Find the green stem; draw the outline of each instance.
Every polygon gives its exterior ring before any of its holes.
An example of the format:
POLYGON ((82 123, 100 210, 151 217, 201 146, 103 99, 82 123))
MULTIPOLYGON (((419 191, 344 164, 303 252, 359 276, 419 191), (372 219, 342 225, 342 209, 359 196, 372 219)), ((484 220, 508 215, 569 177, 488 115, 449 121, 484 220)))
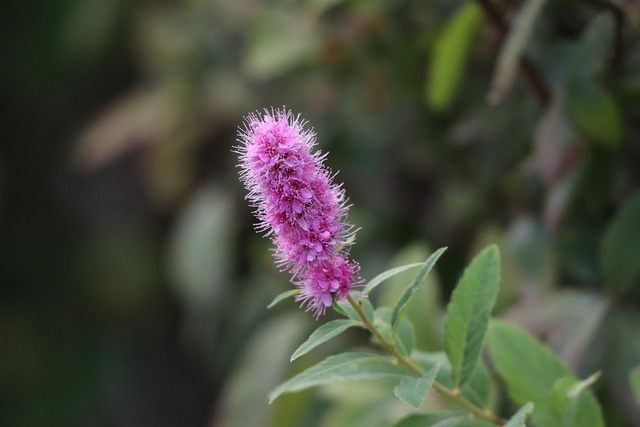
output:
MULTIPOLYGON (((398 362, 406 367, 420 377, 425 375, 424 371, 410 358, 399 353, 394 344, 385 337, 375 326, 363 310, 358 302, 351 295, 347 295, 347 300, 356 311, 362 320, 365 327, 378 339, 381 344, 390 354, 396 358, 398 362)), ((450 389, 435 380, 432 387, 438 392, 456 401, 477 418, 483 419, 491 422, 497 425, 504 425, 507 421, 487 410, 486 411, 473 404, 460 394, 460 389, 450 389)))

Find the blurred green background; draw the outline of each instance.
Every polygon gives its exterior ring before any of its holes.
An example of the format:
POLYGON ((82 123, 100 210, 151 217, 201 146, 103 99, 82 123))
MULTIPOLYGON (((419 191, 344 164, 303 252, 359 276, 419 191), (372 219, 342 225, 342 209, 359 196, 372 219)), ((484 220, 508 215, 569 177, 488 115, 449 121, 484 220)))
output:
MULTIPOLYGON (((309 121, 351 201, 350 221, 360 228, 352 253, 367 279, 394 265, 422 260, 436 247, 449 246, 419 304, 412 308, 422 350, 441 349, 439 321, 449 294, 471 256, 486 243, 499 242, 503 257, 503 284, 497 312, 525 326, 547 342, 583 377, 599 369, 604 374, 595 386, 610 426, 640 426, 640 411, 632 402, 627 374, 640 360, 640 7, 636 1, 527 2, 452 0, 59 0, 25 0, 6 3, 0 16, 0 405, 0 426, 42 426, 383 427, 407 413, 386 384, 348 384, 287 396, 268 407, 265 394, 280 381, 332 351, 366 343, 366 337, 354 332, 289 365, 289 356, 317 322, 289 301, 269 311, 264 307, 278 293, 289 288, 288 277, 273 266, 268 240, 255 235, 231 150, 244 115, 259 108, 287 106, 309 121), (527 56, 524 74, 517 58, 520 52, 527 56)), ((399 277, 375 298, 390 302, 410 277, 399 277)))

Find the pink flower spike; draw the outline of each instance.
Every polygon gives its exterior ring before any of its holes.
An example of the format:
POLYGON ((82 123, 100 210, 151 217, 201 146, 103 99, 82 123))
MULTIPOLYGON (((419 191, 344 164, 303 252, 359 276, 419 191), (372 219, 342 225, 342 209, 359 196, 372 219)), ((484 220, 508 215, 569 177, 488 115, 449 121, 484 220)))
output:
POLYGON ((323 164, 325 155, 312 151, 315 144, 315 132, 304 129, 306 122, 302 121, 289 110, 285 108, 247 115, 245 119, 245 126, 240 132, 235 152, 239 155, 240 177, 248 191, 247 198, 255 209, 257 220, 256 229, 270 236, 276 247, 276 257, 279 264, 292 273, 292 283, 302 290, 297 299, 320 316, 332 303, 334 296, 338 300, 346 298, 352 286, 361 282, 358 276, 359 267, 356 262, 348 260, 349 232, 352 227, 346 220, 347 210, 344 191, 340 185, 331 184, 332 174, 323 164))

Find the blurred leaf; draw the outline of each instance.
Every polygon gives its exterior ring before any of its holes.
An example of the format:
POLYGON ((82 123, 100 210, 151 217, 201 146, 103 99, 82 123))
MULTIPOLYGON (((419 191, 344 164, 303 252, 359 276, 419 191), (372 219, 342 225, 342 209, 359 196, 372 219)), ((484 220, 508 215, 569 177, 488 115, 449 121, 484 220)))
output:
POLYGON ((468 419, 468 414, 464 411, 441 411, 437 412, 433 412, 422 414, 413 414, 404 418, 394 425, 393 427, 433 427, 437 425, 439 427, 448 427, 453 425, 447 422, 443 424, 443 420, 449 420, 452 422, 457 422, 461 419, 468 419))
POLYGON ((61 38, 61 47, 71 61, 78 62, 86 62, 90 60, 96 60, 98 56, 103 54, 118 31, 119 19, 124 2, 117 0, 85 0, 76 2, 69 16, 61 38))
POLYGON ((591 385, 597 378, 599 373, 583 381, 578 381, 571 376, 558 379, 554 384, 549 396, 549 405, 551 412, 555 418, 555 425, 562 427, 603 427, 604 423, 599 405, 591 393, 585 389, 591 385))
POLYGON ((252 335, 251 339, 245 347, 238 367, 232 374, 228 382, 223 388, 221 394, 222 400, 220 406, 216 409, 213 427, 229 427, 264 426, 273 407, 269 406, 265 397, 269 391, 281 380, 290 365, 287 359, 297 342, 302 336, 306 327, 306 323, 300 313, 295 312, 280 316, 261 325, 252 335), (269 353, 269 357, 264 356, 269 353))
MULTIPOLYGON (((468 419, 463 419, 453 422, 450 424, 445 424, 445 427, 493 427, 496 425, 488 421, 477 419, 470 419, 466 418, 468 419)), ((436 427, 440 427, 439 425, 436 427)))
POLYGON ((556 229, 555 246, 560 268, 571 278, 580 282, 596 284, 603 281, 599 265, 599 253, 601 249, 602 235, 606 226, 610 219, 610 210, 615 183, 615 153, 597 144, 593 144, 586 147, 586 151, 572 172, 569 180, 567 194, 567 206, 558 228, 556 229))
POLYGON ((589 345, 600 327, 610 305, 608 300, 603 296, 594 293, 565 289, 567 290, 554 291, 524 300, 509 310, 507 317, 538 335, 544 336, 550 347, 554 349, 561 359, 570 366, 575 368, 580 367, 589 345))
POLYGON ((635 398, 636 403, 640 408, 640 366, 635 367, 630 373, 629 378, 631 385, 632 390, 635 398))
POLYGON ((640 419, 640 408, 635 405, 634 395, 629 378, 629 372, 640 364, 640 312, 634 306, 615 304, 608 312, 599 331, 585 355, 585 360, 582 365, 581 372, 585 374, 591 372, 602 370, 603 376, 598 392, 606 406, 603 409, 607 417, 607 425, 632 425, 635 421, 640 419))
POLYGON ((273 402, 277 397, 284 393, 299 391, 312 387, 337 381, 342 381, 354 379, 375 379, 412 377, 411 371, 394 363, 393 358, 365 352, 353 352, 330 356, 318 364, 293 377, 273 390, 269 395, 269 401, 273 402))
POLYGON ((223 304, 231 269, 233 265, 233 249, 235 236, 234 231, 235 223, 231 196, 222 190, 207 184, 199 189, 185 207, 175 226, 170 247, 170 266, 176 292, 188 309, 195 312, 211 312, 223 304))
POLYGON ((305 16, 300 9, 289 9, 267 8, 257 15, 245 64, 247 72, 253 77, 259 80, 267 80, 281 75, 289 71, 293 68, 309 61, 316 55, 319 47, 319 41, 316 32, 317 27, 310 21, 309 16, 305 16))
POLYGON ((362 293, 366 295, 370 294, 372 290, 386 280, 400 273, 413 268, 424 265, 424 263, 413 263, 393 268, 381 273, 368 282, 362 293))
POLYGON ((582 81, 593 81, 606 62, 608 53, 611 48, 613 40, 615 26, 613 17, 611 13, 605 12, 596 17, 589 25, 583 33, 570 59, 570 79, 582 81))
POLYGON ((527 288, 539 291, 551 288, 556 280, 556 268, 552 234, 547 226, 543 223, 541 218, 535 218, 525 213, 524 215, 514 218, 500 240, 501 266, 503 280, 502 281, 498 299, 499 305, 501 296, 503 304, 508 299, 514 300, 519 298, 527 288))
POLYGON ((327 12, 341 4, 346 2, 346 0, 310 0, 308 2, 316 14, 320 15, 327 12))
POLYGON ((510 31, 504 42, 498 58, 493 76, 491 87, 491 91, 488 97, 490 103, 495 104, 500 103, 508 94, 512 86, 518 67, 519 62, 524 52, 531 35, 536 22, 538 19, 547 0, 526 0, 522 6, 510 27, 510 31))
POLYGON ((439 258, 447 248, 445 247, 439 249, 428 258, 417 274, 413 283, 405 289, 403 293, 396 302, 393 308, 391 319, 392 328, 396 327, 401 316, 404 315, 407 306, 413 298, 421 285, 439 258))
POLYGON ((590 139, 609 147, 616 147, 620 144, 622 137, 622 120, 618 109, 610 93, 590 81, 581 81, 577 80, 570 83, 567 88, 567 96, 568 108, 572 118, 578 128, 590 139))
POLYGON ((291 290, 285 291, 276 296, 267 307, 267 308, 271 308, 280 302, 286 299, 293 297, 297 295, 301 292, 300 289, 295 289, 291 290))
POLYGON ((417 378, 403 379, 394 389, 394 394, 403 402, 416 409, 422 406, 428 392, 431 388, 439 369, 439 365, 434 365, 423 377, 417 378))
POLYGON ((456 389, 464 384, 469 378, 479 358, 483 345, 489 319, 492 309, 495 303, 500 283, 500 256, 497 246, 491 245, 475 257, 468 266, 453 293, 448 307, 444 326, 445 330, 444 341, 445 350, 452 366, 455 385, 456 389))
POLYGON ((600 258, 602 271, 607 284, 612 288, 620 292, 627 292, 637 284, 640 276, 640 262, 638 262, 638 254, 640 254, 640 192, 635 192, 624 204, 608 226, 602 240, 600 258))
POLYGON ((534 157, 535 167, 537 171, 547 183, 551 183, 555 181, 565 173, 572 156, 575 156, 575 146, 574 142, 575 134, 572 124, 565 110, 563 97, 561 93, 554 92, 550 105, 547 107, 536 128, 534 136, 534 157))
MULTIPOLYGON (((508 393, 516 403, 523 404, 530 401, 535 404, 536 410, 532 416, 535 423, 546 427, 559 426, 553 400, 550 394, 558 380, 565 377, 574 378, 568 368, 552 353, 550 349, 522 330, 510 324, 496 320, 491 323, 489 335, 490 350, 496 369, 506 384, 508 393)), ((580 400, 576 414, 576 419, 588 424, 575 424, 587 426, 602 426, 600 408, 588 389, 580 400)))
POLYGON ((77 140, 74 155, 74 162, 81 170, 92 171, 103 167, 127 153, 158 142, 168 135, 176 122, 176 107, 173 97, 173 92, 164 87, 153 90, 136 90, 122 96, 104 108, 88 125, 77 140))
POLYGON ((493 320, 489 329, 489 348, 496 369, 506 383, 509 394, 515 402, 522 405, 532 400, 536 407, 536 412, 541 408, 556 380, 572 374, 568 368, 552 353, 550 349, 524 331, 515 326, 502 321, 493 320))
POLYGON ((430 107, 437 111, 444 111, 449 107, 455 94, 456 90, 462 79, 468 56, 476 31, 482 19, 482 13, 475 2, 468 2, 459 9, 438 38, 435 44, 427 85, 427 97, 430 107))
POLYGON ((316 329, 304 343, 298 347, 291 357, 291 361, 292 361, 307 353, 319 345, 342 333, 347 329, 351 327, 360 325, 361 324, 350 319, 338 319, 336 320, 330 321, 316 329))
MULTIPOLYGON (((355 404, 347 400, 339 399, 333 401, 331 406, 319 424, 319 427, 389 427, 389 418, 391 418, 394 408, 389 404, 388 393, 388 385, 385 384, 384 390, 385 394, 383 398, 371 399, 365 403, 359 403, 355 404)), ((351 391, 357 393, 367 390, 371 389, 371 382, 367 382, 368 384, 360 384, 360 387, 351 391)), ((273 427, 281 427, 277 425, 273 427)))
POLYGON ((504 426, 507 427, 526 427, 525 422, 526 416, 532 412, 534 408, 534 403, 528 402, 517 411, 507 422, 504 426))
POLYGON ((640 33, 640 6, 637 2, 629 1, 617 1, 614 3, 617 7, 621 7, 623 10, 629 23, 633 28, 637 35, 640 33))
POLYGON ((567 102, 570 115, 580 131, 590 139, 609 147, 615 147, 619 145, 622 137, 622 119, 616 103, 610 93, 601 87, 597 80, 598 74, 606 63, 612 45, 614 34, 614 20, 611 13, 603 13, 594 19, 583 33, 570 59, 567 89, 567 102))

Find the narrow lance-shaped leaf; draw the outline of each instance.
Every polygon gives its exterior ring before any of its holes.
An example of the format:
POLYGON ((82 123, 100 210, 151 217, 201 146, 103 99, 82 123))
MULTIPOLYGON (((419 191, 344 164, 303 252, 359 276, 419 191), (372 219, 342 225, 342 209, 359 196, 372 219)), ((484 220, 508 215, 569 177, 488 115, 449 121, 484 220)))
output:
POLYGON ((531 35, 534 25, 542 10, 546 0, 526 0, 517 15, 513 23, 510 27, 511 29, 504 43, 498 58, 496 67, 493 78, 491 92, 489 96, 490 102, 495 103, 501 102, 507 94, 512 86, 519 62, 531 35))
POLYGON ((615 30, 614 17, 609 13, 602 13, 591 22, 580 38, 569 60, 568 81, 566 85, 568 110, 575 125, 582 133, 591 140, 609 147, 615 147, 620 144, 622 137, 622 118, 614 98, 598 81, 598 74, 607 62, 613 43, 615 30))
POLYGON ((477 4, 473 2, 466 2, 456 13, 437 40, 431 62, 427 91, 427 98, 431 107, 437 111, 446 110, 450 105, 459 84, 463 79, 462 77, 475 33, 482 19, 482 14, 477 4))
POLYGON ((280 302, 288 298, 293 297, 299 294, 300 293, 300 289, 292 289, 294 290, 289 290, 281 293, 275 297, 267 307, 267 308, 271 308, 280 302))
POLYGON ((531 413, 534 409, 534 405, 532 402, 528 402, 517 411, 507 422, 504 427, 526 427, 525 422, 527 415, 531 413))
POLYGON ((593 19, 581 36, 575 49, 570 59, 570 78, 581 80, 593 80, 605 64, 614 39, 615 27, 614 19, 611 13, 606 12, 593 19))
POLYGON ((398 299, 393 308, 391 320, 392 329, 395 329, 401 316, 409 303, 439 258, 447 248, 445 247, 439 249, 428 258, 420 269, 413 283, 408 286, 398 299))
POLYGON ((370 294, 372 290, 386 280, 392 277, 409 269, 417 267, 422 265, 425 263, 413 263, 393 268, 388 270, 378 275, 373 279, 369 281, 363 290, 363 294, 366 295, 370 294))
POLYGON ((353 352, 330 356, 319 363, 293 377, 276 388, 269 395, 269 401, 272 402, 283 393, 299 391, 319 385, 340 381, 351 380, 393 378, 408 378, 413 376, 411 371, 404 367, 394 364, 393 358, 372 353, 362 352, 353 352))
MULTIPOLYGON (((439 411, 437 412, 433 412, 417 414, 412 414, 398 421, 393 427, 425 427, 440 426, 444 420, 451 421, 456 421, 462 419, 468 419, 468 413, 464 411, 439 411)), ((449 423, 446 424, 448 427, 449 423)))
POLYGON ((574 80, 567 85, 567 102, 570 115, 578 129, 591 140, 607 147, 614 148, 620 144, 622 137, 622 119, 618 108, 612 95, 594 80, 583 81, 579 80, 574 80))
POLYGON ((444 323, 445 329, 444 344, 447 355, 451 363, 455 386, 460 387, 468 380, 479 358, 486 333, 490 315, 496 300, 500 282, 500 258, 498 248, 493 245, 485 249, 473 259, 454 291, 450 301, 444 323))
POLYGON ((640 282, 640 264, 638 255, 640 251, 640 215, 640 191, 629 198, 608 226, 604 234, 601 249, 601 264, 603 273, 607 283, 612 289, 621 292, 626 292, 633 288, 635 283, 640 282))
POLYGON ((319 345, 340 334, 350 327, 359 325, 359 323, 351 319, 338 319, 326 323, 315 330, 303 344, 298 347, 291 357, 291 361, 292 361, 307 353, 319 345))
POLYGON ((431 387, 439 369, 439 365, 435 365, 432 369, 428 371, 425 375, 419 378, 415 378, 403 379, 394 389, 394 394, 404 403, 417 409, 423 404, 427 394, 431 387))
POLYGON ((635 398, 636 403, 640 408, 640 366, 638 366, 632 370, 630 374, 630 381, 632 390, 635 398))

